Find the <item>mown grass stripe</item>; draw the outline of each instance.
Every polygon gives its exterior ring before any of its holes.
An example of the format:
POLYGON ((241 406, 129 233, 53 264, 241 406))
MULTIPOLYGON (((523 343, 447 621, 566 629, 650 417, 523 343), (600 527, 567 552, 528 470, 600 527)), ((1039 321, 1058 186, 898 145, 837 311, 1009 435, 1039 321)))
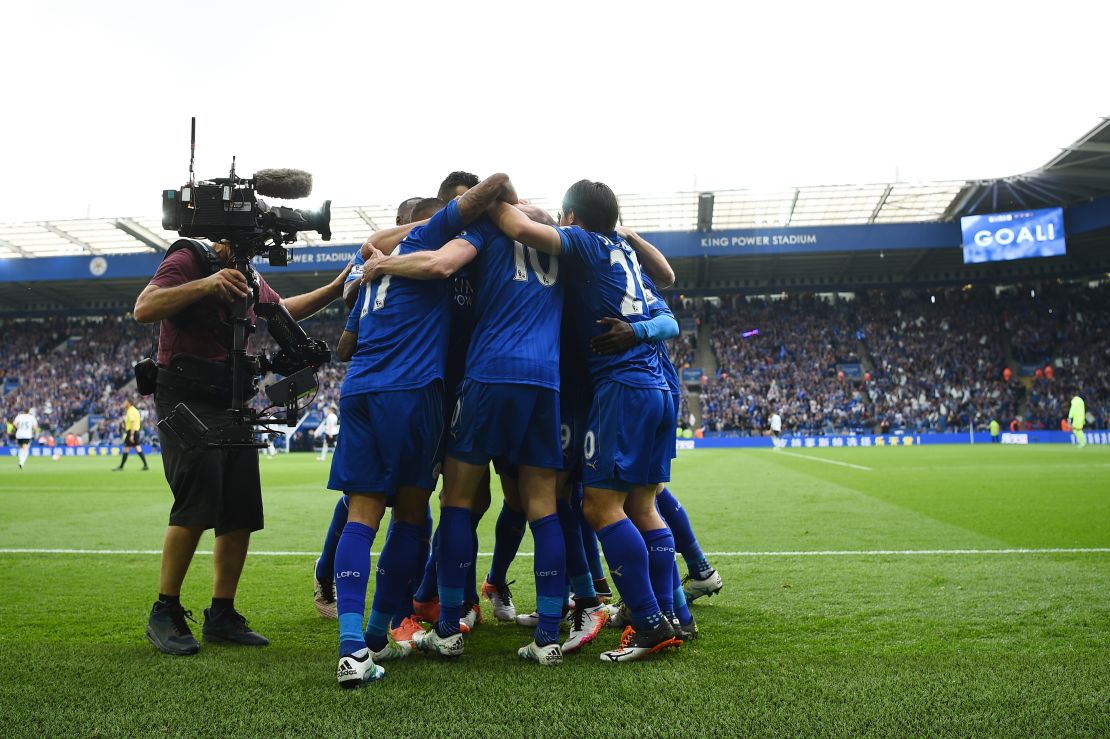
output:
MULTIPOLYGON (((1110 553, 1110 548, 1010 548, 1006 549, 970 549, 864 550, 735 551, 707 552, 707 557, 786 557, 873 556, 935 556, 958 555, 967 556, 990 555, 1088 554, 1099 554, 1110 553)), ((0 548, 0 554, 61 554, 84 555, 160 555, 162 550, 148 549, 82 549, 38 548, 0 548)), ((250 551, 250 556, 293 557, 318 557, 320 552, 292 551, 262 551, 250 551)), ((212 550, 197 550, 197 555, 212 555, 212 550)), ((518 557, 532 557, 533 552, 518 552, 518 557)), ((491 557, 492 553, 480 552, 478 556, 491 557)))

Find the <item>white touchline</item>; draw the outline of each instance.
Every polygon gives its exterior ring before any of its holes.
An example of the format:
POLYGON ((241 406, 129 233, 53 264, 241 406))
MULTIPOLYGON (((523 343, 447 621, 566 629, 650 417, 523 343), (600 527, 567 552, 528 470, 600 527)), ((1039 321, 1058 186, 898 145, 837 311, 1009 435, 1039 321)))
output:
POLYGON ((811 461, 820 462, 866 471, 874 471, 869 467, 833 460, 826 459, 818 457, 813 457, 792 452, 785 451, 780 449, 778 453, 781 456, 788 456, 811 461))
MULTIPOLYGON (((1104 548, 1037 548, 883 550, 740 551, 705 552, 707 557, 778 557, 879 556, 933 556, 956 555, 1023 555, 1046 554, 1110 554, 1110 547, 1104 548)), ((162 550, 148 549, 67 549, 35 548, 0 548, 0 554, 65 554, 88 555, 160 555, 162 550)), ((251 551, 250 556, 297 557, 318 557, 320 552, 290 551, 251 551)), ((212 550, 197 550, 196 555, 212 555, 212 550)), ((534 552, 519 552, 518 557, 534 557, 534 552)), ((491 557, 492 553, 480 552, 478 556, 491 557)))

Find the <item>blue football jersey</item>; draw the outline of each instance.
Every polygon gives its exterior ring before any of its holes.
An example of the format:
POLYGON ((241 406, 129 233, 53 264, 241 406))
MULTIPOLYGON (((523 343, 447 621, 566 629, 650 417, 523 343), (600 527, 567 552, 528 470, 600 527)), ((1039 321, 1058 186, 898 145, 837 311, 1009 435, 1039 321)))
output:
MULTIPOLYGON (((660 368, 671 394, 680 394, 679 377, 677 371, 669 355, 667 345, 665 341, 656 342, 659 353, 660 368)), ((641 275, 648 300, 649 314, 649 320, 661 315, 669 315, 674 318, 673 314, 657 290, 649 275, 641 275)))
POLYGON ((589 340, 607 330, 596 322, 603 318, 619 318, 632 324, 650 319, 648 301, 636 253, 626 242, 614 233, 607 235, 587 231, 577 226, 559 228, 567 274, 565 280, 577 334, 595 386, 606 380, 612 380, 628 386, 663 389, 667 387, 660 368, 658 347, 653 344, 639 344, 620 354, 600 355, 589 350, 589 340))
MULTIPOLYGON (((451 283, 447 280, 414 280, 385 274, 362 289, 357 348, 344 380, 341 396, 377 391, 398 390, 417 388, 444 377, 450 322, 449 303, 451 283)), ((393 253, 399 255, 419 251, 434 251, 453 238, 462 227, 456 203, 452 201, 426 224, 413 229, 393 253)))
POLYGON ((461 382, 464 376, 467 355, 475 324, 474 292, 468 267, 464 267, 451 276, 450 315, 450 331, 446 378, 448 383, 447 392, 453 396, 457 384, 461 382))
MULTIPOLYGON (((350 312, 345 325, 344 330, 351 333, 356 333, 358 329, 358 321, 364 296, 364 288, 360 286, 354 306, 350 312)), ((356 251, 352 259, 352 268, 344 282, 344 286, 355 280, 360 280, 364 269, 364 261, 360 250, 356 251)))
POLYGON ((560 258, 537 252, 509 239, 486 217, 482 217, 459 235, 474 246, 478 253, 470 268, 471 281, 473 285, 476 321, 466 362, 466 377, 484 383, 536 385, 553 389, 559 389, 559 347, 564 297, 563 285, 559 279, 560 258))
POLYGON ((345 285, 351 281, 361 279, 364 268, 364 260, 361 253, 361 248, 355 252, 355 253, 352 259, 352 269, 348 274, 344 282, 345 285))

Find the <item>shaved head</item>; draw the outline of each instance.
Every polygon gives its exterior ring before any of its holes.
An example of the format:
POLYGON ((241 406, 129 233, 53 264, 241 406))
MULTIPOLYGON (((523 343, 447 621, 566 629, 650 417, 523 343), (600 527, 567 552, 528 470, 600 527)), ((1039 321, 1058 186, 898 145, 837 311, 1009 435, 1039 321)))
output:
POLYGON ((406 225, 414 220, 420 220, 413 217, 413 209, 423 198, 417 196, 406 199, 398 207, 396 218, 396 225, 401 226, 406 225))
POLYGON ((419 221, 429 218, 447 205, 441 200, 437 198, 428 198, 426 199, 421 199, 414 208, 412 212, 412 221, 419 221))

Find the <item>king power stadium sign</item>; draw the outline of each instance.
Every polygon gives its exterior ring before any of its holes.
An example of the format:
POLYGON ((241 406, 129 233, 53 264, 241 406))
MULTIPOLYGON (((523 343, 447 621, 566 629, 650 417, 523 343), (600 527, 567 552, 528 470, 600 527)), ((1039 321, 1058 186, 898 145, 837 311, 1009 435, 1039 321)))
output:
MULTIPOLYGON (((945 248, 960 249, 963 242, 960 222, 880 224, 784 228, 731 229, 707 232, 689 231, 642 233, 669 258, 709 256, 737 256, 945 248)), ((0 259, 0 282, 29 282, 150 278, 163 256, 159 253, 0 259)), ((290 250, 288 267, 271 267, 263 257, 254 260, 255 267, 260 271, 321 272, 338 271, 361 245, 349 244, 294 248, 290 250)), ((1064 230, 1069 235, 1110 228, 1110 197, 1066 208, 1064 221, 1053 226, 1052 236, 1060 238, 1064 230)), ((993 237, 1002 243, 1011 237, 999 228, 993 237)), ((1014 230, 1013 241, 1017 242, 1021 232, 1014 230)), ((1038 233, 1034 224, 1030 231, 1034 236, 1038 233)), ((1047 225, 1042 225, 1042 232, 1049 233, 1047 225)))

